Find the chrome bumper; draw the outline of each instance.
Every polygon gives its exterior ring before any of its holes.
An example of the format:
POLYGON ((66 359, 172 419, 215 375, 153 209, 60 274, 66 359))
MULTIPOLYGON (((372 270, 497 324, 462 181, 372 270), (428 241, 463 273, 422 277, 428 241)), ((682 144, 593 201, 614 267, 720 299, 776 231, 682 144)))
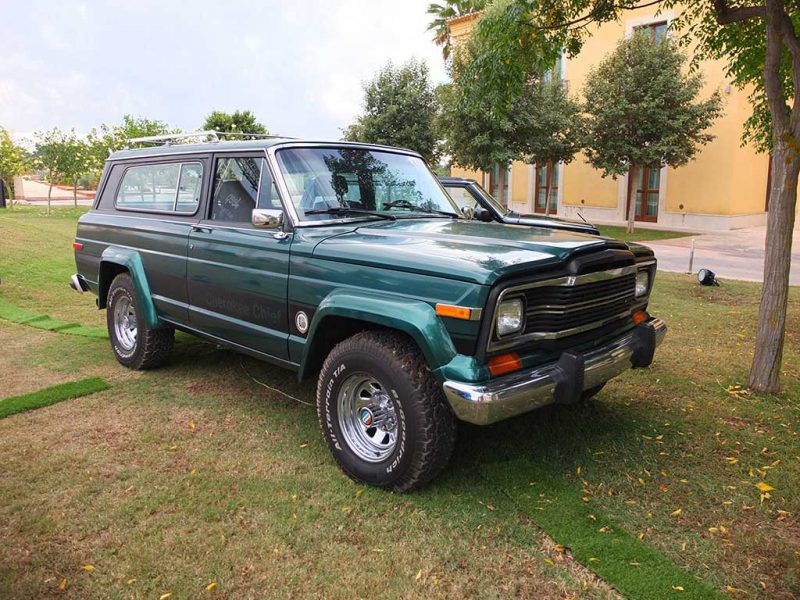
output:
POLYGON ((660 319, 652 318, 631 331, 602 347, 581 355, 568 353, 567 359, 545 365, 494 379, 484 384, 470 384, 447 380, 443 385, 445 394, 457 417, 461 420, 480 425, 490 424, 556 402, 565 395, 559 387, 564 385, 573 387, 567 397, 574 401, 581 390, 587 390, 603 383, 631 368, 648 366, 652 360, 652 351, 663 339, 667 330, 666 324, 660 319))

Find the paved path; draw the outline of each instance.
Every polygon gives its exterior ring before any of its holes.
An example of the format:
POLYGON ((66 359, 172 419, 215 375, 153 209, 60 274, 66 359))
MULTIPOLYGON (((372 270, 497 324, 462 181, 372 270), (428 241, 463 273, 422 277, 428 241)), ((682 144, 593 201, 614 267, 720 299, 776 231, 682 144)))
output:
MULTIPOLYGON (((34 205, 46 205, 47 201, 49 185, 46 183, 28 179, 24 179, 23 188, 24 200, 28 203, 34 205)), ((60 206, 71 205, 74 203, 72 190, 59 188, 54 186, 52 190, 51 201, 54 206, 60 206)), ((93 200, 87 197, 86 193, 79 190, 78 195, 78 204, 84 206, 93 204, 93 200)))
MULTIPOLYGON (((693 270, 694 274, 701 268, 712 269, 721 280, 727 278, 761 282, 763 278, 763 269, 766 229, 766 225, 727 232, 706 234, 689 237, 643 242, 654 250, 658 261, 659 270, 678 272, 687 272, 692 239, 696 240, 693 270)), ((792 264, 790 274, 790 284, 800 286, 800 229, 795 229, 793 243, 792 264)))

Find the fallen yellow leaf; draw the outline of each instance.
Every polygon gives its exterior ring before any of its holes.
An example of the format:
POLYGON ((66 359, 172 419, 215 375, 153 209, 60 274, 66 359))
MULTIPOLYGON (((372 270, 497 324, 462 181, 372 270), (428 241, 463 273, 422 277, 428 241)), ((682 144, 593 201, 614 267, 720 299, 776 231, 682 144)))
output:
POLYGON ((358 490, 357 490, 355 495, 357 499, 358 498, 362 497, 364 494, 364 489, 362 488, 358 490))
POLYGON ((166 600, 172 596, 172 592, 168 592, 163 594, 159 597, 159 600, 166 600))
POLYGON ((86 572, 91 572, 95 571, 95 567, 93 565, 89 564, 82 566, 81 569, 82 570, 86 572))
POLYGON ((756 486, 760 491, 765 493, 768 492, 773 491, 776 489, 774 487, 764 482, 759 482, 756 486))
POLYGON ((670 516, 678 516, 682 514, 682 508, 679 508, 677 509, 671 513, 670 512, 670 516))
POLYGON ((211 581, 206 587, 206 590, 208 591, 212 591, 217 588, 217 584, 215 581, 211 581))
POLYGON ((422 575, 423 573, 421 569, 416 573, 415 580, 418 581, 422 578, 422 575))
POLYGON ((681 591, 681 592, 685 591, 683 587, 681 586, 672 586, 672 589, 677 591, 681 591))
POLYGON ((196 427, 196 425, 194 421, 190 421, 188 425, 191 430, 194 430, 196 427))
POLYGON ((66 589, 67 585, 67 578, 63 578, 59 584, 58 588, 63 591, 64 590, 66 589))
POLYGON ((554 565, 554 561, 548 558, 545 558, 544 561, 545 562, 550 565, 554 565))
POLYGON ((132 579, 128 579, 127 582, 128 585, 132 585, 137 582, 136 578, 130 578, 132 579))

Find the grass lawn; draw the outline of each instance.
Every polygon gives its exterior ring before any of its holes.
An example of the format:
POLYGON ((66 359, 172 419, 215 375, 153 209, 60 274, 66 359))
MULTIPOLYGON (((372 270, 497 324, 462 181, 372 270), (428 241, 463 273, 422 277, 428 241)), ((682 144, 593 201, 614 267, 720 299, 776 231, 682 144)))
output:
MULTIPOLYGON (((296 383, 292 374, 180 334, 170 366, 151 372, 133 373, 116 364, 106 340, 69 335, 0 320, 0 397, 17 396, 85 377, 103 377, 111 389, 0 419, 0 598, 74 597, 190 598, 201 597, 350 597, 619 598, 700 598, 710 589, 733 598, 796 598, 800 592, 800 309, 800 289, 791 292, 782 395, 762 396, 741 392, 750 359, 759 286, 729 281, 724 288, 701 288, 686 276, 661 273, 650 308, 672 328, 651 369, 628 373, 611 382, 591 405, 574 407, 554 406, 489 427, 462 426, 453 462, 440 478, 418 493, 400 496, 352 484, 335 467, 318 432, 315 411, 261 387, 244 372, 309 402, 314 398, 314 382, 296 383)), ((100 328, 105 320, 90 296, 75 294, 65 282, 74 269, 71 249, 75 212, 43 217, 39 211, 0 211, 0 299, 29 312, 100 328)))
POLYGON ((692 233, 644 228, 635 228, 634 232, 630 234, 626 232, 626 227, 612 226, 598 226, 601 235, 627 241, 650 241, 686 237, 696 235, 692 233))

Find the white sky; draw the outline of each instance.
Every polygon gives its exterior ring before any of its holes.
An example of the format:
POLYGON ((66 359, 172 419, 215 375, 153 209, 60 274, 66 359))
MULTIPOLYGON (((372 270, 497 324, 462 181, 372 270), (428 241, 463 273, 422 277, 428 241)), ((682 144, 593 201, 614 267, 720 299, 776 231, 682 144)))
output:
POLYGON ((427 61, 435 83, 446 79, 440 49, 433 44, 425 10, 430 0, 297 0, 293 1, 263 0, 127 0, 85 1, 55 0, 0 0, 0 124, 19 138, 56 126, 84 133, 99 123, 117 123, 125 113, 161 120, 186 130, 198 128, 211 110, 250 109, 272 133, 335 140, 361 109, 362 83, 387 61, 402 62, 413 56, 427 61))

